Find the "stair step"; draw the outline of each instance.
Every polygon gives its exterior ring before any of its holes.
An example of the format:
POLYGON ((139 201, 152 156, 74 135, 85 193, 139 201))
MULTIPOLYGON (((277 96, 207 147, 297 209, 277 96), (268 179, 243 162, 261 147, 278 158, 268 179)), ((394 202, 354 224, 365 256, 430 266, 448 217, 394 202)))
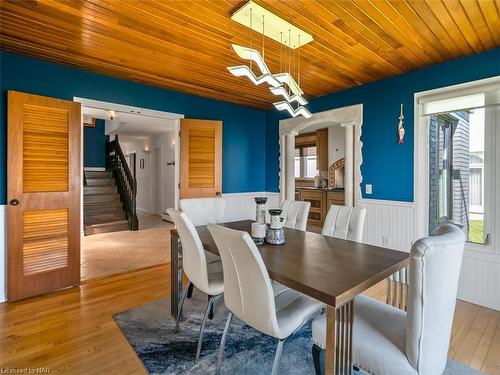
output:
POLYGON ((99 194, 85 195, 84 198, 84 204, 102 202, 106 203, 107 202, 120 202, 120 195, 116 193, 114 194, 99 194))
POLYGON ((123 205, 121 201, 100 202, 99 201, 95 202, 87 201, 84 198, 84 207, 85 209, 89 208, 90 209, 98 207, 102 207, 106 208, 113 207, 123 209, 123 205))
POLYGON ((111 214, 115 215, 119 215, 124 213, 123 208, 121 202, 118 206, 90 205, 88 205, 84 207, 84 217, 88 217, 96 215, 102 215, 106 214, 111 215, 111 214))
POLYGON ((117 190, 116 186, 112 185, 113 186, 88 186, 84 187, 84 195, 105 194, 117 194, 117 190))
POLYGON ((87 186, 108 186, 112 185, 113 186, 115 185, 114 180, 113 178, 87 178, 86 180, 87 182, 87 186))
POLYGON ((89 180, 89 178, 93 179, 98 178, 113 178, 112 172, 110 171, 85 171, 85 175, 89 180))
POLYGON ((112 232, 128 230, 128 220, 117 220, 113 221, 104 223, 89 225, 85 225, 85 235, 88 235, 102 233, 112 232))
POLYGON ((125 214, 123 211, 119 211, 121 212, 109 213, 93 214, 89 215, 85 215, 84 220, 85 225, 91 225, 103 223, 112 222, 119 220, 123 220, 126 219, 125 214))

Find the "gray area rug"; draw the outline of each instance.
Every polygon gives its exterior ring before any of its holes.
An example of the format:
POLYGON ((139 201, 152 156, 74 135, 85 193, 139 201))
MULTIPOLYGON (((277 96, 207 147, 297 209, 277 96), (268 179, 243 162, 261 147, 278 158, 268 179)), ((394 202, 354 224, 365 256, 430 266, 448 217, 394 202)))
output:
MULTIPOLYGON (((115 315, 115 320, 150 374, 208 374, 215 373, 216 356, 227 315, 222 297, 216 302, 213 320, 207 321, 200 360, 195 366, 194 361, 200 324, 207 299, 206 295, 195 290, 191 299, 186 299, 179 334, 174 333, 175 322, 170 316, 170 303, 168 298, 149 303, 115 315)), ((262 334, 234 318, 227 339, 224 359, 221 374, 270 374, 274 356, 277 340, 262 334)), ((311 350, 311 325, 307 324, 285 343, 284 350, 280 366, 280 374, 314 374, 311 350)), ((475 375, 480 373, 450 359, 444 375, 475 375)), ((356 371, 353 374, 360 375, 365 373, 356 371)))

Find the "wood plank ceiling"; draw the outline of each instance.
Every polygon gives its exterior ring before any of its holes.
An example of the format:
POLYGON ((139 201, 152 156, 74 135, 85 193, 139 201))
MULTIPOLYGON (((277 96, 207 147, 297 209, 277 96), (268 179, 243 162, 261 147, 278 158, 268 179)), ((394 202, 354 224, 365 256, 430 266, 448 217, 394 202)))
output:
MULTIPOLYGON (((174 0, 35 0, 25 1, 1 0, 0 33, 1 49, 66 64, 109 75, 193 94, 241 104, 267 110, 276 99, 265 85, 255 86, 246 79, 234 77, 226 71, 226 66, 244 64, 230 48, 231 42, 260 49, 263 37, 230 20, 231 14, 246 2, 239 0, 192 1, 174 0)), ((424 0, 407 1, 397 0, 317 1, 309 0, 257 0, 259 4, 313 35, 314 41, 301 49, 300 82, 307 99, 413 70, 425 66, 485 51, 500 46, 500 0, 424 0)), ((272 72, 279 72, 282 55, 280 44, 265 38, 265 59, 272 72)), ((296 73, 297 65, 293 62, 290 69, 296 73)))

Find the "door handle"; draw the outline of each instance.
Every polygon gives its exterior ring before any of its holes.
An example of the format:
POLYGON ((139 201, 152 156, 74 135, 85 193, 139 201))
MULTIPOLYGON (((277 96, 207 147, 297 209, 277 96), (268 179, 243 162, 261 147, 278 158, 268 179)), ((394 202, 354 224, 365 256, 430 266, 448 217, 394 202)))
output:
POLYGON ((13 199, 9 202, 11 206, 12 205, 15 206, 19 204, 19 200, 14 198, 15 199, 13 199))

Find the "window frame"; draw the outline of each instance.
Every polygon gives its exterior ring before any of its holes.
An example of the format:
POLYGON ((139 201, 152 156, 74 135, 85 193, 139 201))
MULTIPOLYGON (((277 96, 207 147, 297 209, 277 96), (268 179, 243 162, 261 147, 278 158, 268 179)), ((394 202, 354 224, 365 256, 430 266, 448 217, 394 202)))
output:
MULTIPOLYGON (((414 93, 414 220, 414 232, 413 236, 415 240, 427 236, 429 231, 429 116, 424 114, 424 103, 435 98, 452 98, 457 96, 480 92, 489 87, 496 87, 500 85, 500 76, 421 92, 414 93)), ((484 107, 494 110, 494 125, 488 127, 495 130, 493 134, 485 139, 493 144, 493 148, 490 143, 488 155, 491 160, 490 165, 492 175, 489 183, 485 183, 485 209, 489 206, 489 216, 485 216, 485 234, 490 232, 490 241, 486 244, 466 243, 466 249, 477 253, 490 254, 500 254, 500 194, 494 195, 494 186, 500 186, 500 106, 492 107, 484 107)), ((485 114, 485 122, 488 121, 485 114)), ((488 162, 485 160, 485 167, 488 162)))
MULTIPOLYGON (((306 177, 305 174, 307 167, 303 162, 307 156, 308 155, 304 155, 304 149, 309 148, 315 148, 317 153, 317 146, 314 142, 310 144, 305 144, 297 145, 295 146, 295 150, 299 149, 299 165, 300 175, 299 177, 295 176, 296 181, 297 180, 306 181, 312 181, 316 178, 314 177, 306 177)), ((294 164, 295 162, 297 156, 294 156, 294 164)), ((316 164, 317 162, 317 154, 315 155, 316 159, 316 164)), ((315 171, 317 172, 317 168, 315 171)))

